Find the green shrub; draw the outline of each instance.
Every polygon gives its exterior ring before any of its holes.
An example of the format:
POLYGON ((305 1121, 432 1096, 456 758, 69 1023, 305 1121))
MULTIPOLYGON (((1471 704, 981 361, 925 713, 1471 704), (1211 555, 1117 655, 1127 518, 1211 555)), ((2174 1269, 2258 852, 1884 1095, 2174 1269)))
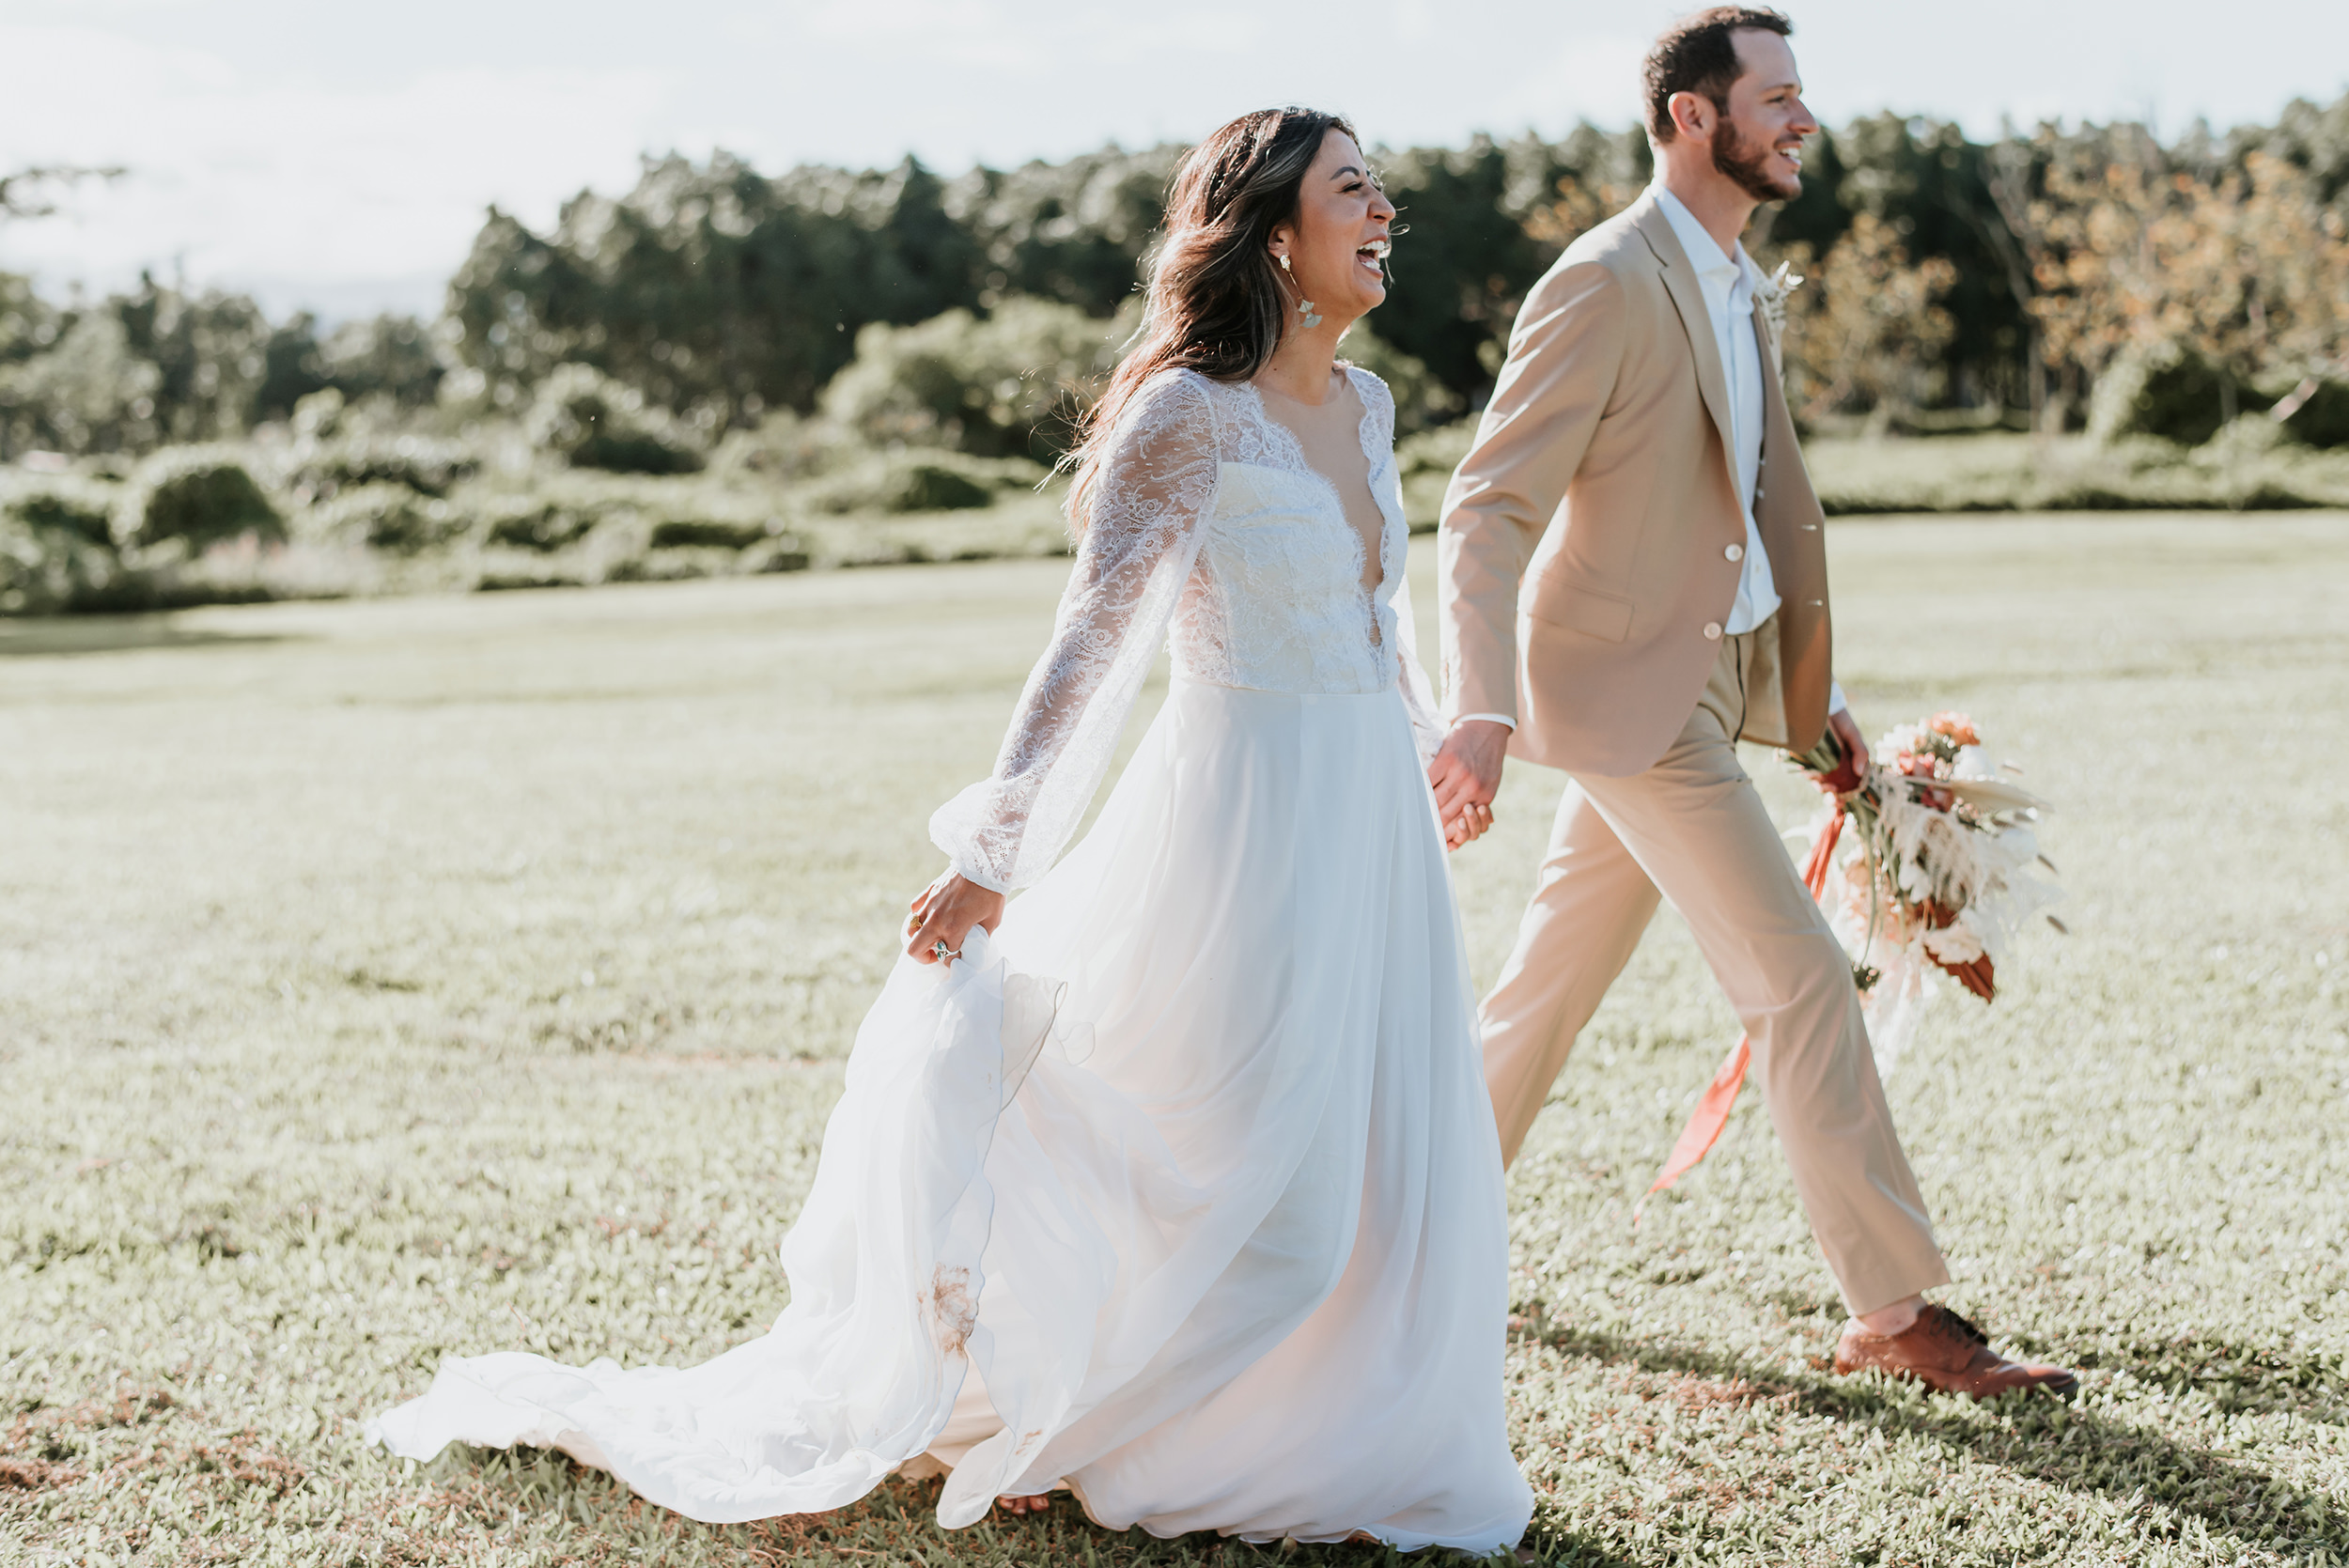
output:
POLYGON ((2069 511, 2108 512, 2141 508, 2149 503, 2142 493, 2092 477, 2077 477, 2027 491, 2022 498, 2031 509, 2055 512, 2069 511))
POLYGON ((2323 498, 2311 494, 2288 475, 2253 475, 2247 483, 2229 493, 2230 508, 2243 512, 2321 508, 2328 504, 2323 498))
POLYGON ((215 543, 248 534, 282 539, 285 521, 241 458, 223 448, 193 446, 165 449, 139 465, 112 519, 114 538, 124 548, 148 548, 174 542, 198 552, 215 543))
POLYGON ((472 585, 473 591, 485 593, 560 588, 577 588, 588 585, 585 580, 575 572, 538 565, 512 566, 495 564, 486 566, 475 574, 472 585))
POLYGON ((709 548, 739 551, 769 539, 773 532, 766 522, 739 521, 714 519, 671 518, 654 523, 647 539, 652 549, 709 548))
POLYGON ((646 430, 598 431, 572 450, 568 458, 574 466, 624 474, 674 474, 698 472, 704 464, 699 455, 669 437, 646 430))
POLYGON ((880 504, 885 510, 903 512, 957 509, 991 505, 994 492, 988 487, 950 468, 933 463, 913 462, 890 467, 891 486, 880 495, 880 504))
POLYGON ((2193 457, 2205 467, 2222 468, 2258 462, 2289 449, 2293 442, 2284 428, 2263 412, 2240 415, 2214 434, 2193 457))
POLYGON ((828 415, 873 445, 927 444, 984 457, 1053 457, 1072 443, 1074 421, 1092 395, 1094 383, 1112 366, 1119 328, 1069 306, 1020 296, 1003 303, 986 318, 959 308, 910 326, 870 324, 858 334, 855 359, 826 387, 821 405, 828 415))
POLYGON ((478 474, 481 464, 478 453, 462 442, 411 434, 342 436, 298 451, 288 475, 288 484, 319 500, 330 499, 344 488, 393 483, 429 496, 444 496, 457 482, 478 474))
POLYGON ((582 539, 600 520, 597 510, 554 501, 508 503, 489 513, 480 529, 483 543, 546 553, 565 549, 582 539))
POLYGON ((752 572, 765 574, 804 570, 811 567, 813 556, 806 541, 792 536, 780 536, 744 551, 741 560, 742 568, 752 572))
POLYGON ((312 509, 304 520, 304 532, 322 539, 353 543, 388 553, 412 556, 443 545, 465 531, 469 519, 447 502, 419 494, 407 487, 394 484, 371 484, 345 490, 312 509))
POLYGON ((121 575, 119 561, 110 549, 71 530, 34 526, 12 513, 0 511, 0 614, 50 614, 91 606, 108 591, 121 575))
POLYGON ((2184 510, 2224 511, 2349 505, 2349 457, 2314 452, 2288 441, 2264 413, 2241 415, 2201 447, 2189 449, 2144 435, 2102 444, 2091 438, 1993 434, 1929 439, 1820 439, 1806 444, 1805 462, 1828 513, 2184 510))
POLYGON ((804 481, 836 470, 865 455, 869 450, 854 434, 830 420, 803 418, 787 410, 770 411, 756 426, 728 431, 712 456, 710 468, 718 474, 786 482, 804 481))
POLYGON ((641 393, 588 365, 569 363, 556 367, 539 385, 524 423, 533 446, 558 458, 571 466, 629 474, 670 474, 698 472, 704 462, 665 413, 648 407, 641 393))
POLYGON ((117 501, 110 487, 60 474, 19 486, 0 495, 0 512, 36 532, 62 534, 102 548, 112 549, 112 513, 117 501))
POLYGON ((2207 475, 2222 504, 2242 511, 2313 508, 2335 505, 2349 497, 2349 462, 2312 452, 2264 412, 2239 416, 2193 455, 2194 468, 2207 475))
POLYGON ((2098 378, 2090 401, 2088 433, 2102 442, 2143 434, 2195 447, 2211 439, 2228 420, 2242 411, 2265 408, 2274 402, 2224 368, 2180 343, 2166 341, 2126 348, 2098 378))
MULTIPOLYGON (((944 452, 894 454, 871 458, 846 472, 815 484, 801 492, 802 501, 814 510, 837 514, 856 512, 902 513, 975 508, 991 505, 1003 482, 984 466, 944 452)), ((1028 465, 1040 477, 1041 467, 1028 465)))

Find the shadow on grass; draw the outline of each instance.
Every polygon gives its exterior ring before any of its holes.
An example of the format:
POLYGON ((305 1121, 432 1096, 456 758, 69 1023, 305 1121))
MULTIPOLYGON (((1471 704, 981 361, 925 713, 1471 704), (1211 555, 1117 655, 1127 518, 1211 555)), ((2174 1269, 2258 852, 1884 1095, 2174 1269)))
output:
POLYGON ((2234 1342, 2215 1335, 2187 1333, 2166 1339, 2125 1343, 2117 1349, 2096 1349, 2082 1353, 2076 1364, 2086 1369, 2108 1368, 2132 1374, 2139 1383, 2160 1385, 2174 1395, 2193 1390, 2205 1394, 2223 1414, 2282 1412, 2323 1424, 2349 1425, 2349 1380, 2345 1380, 2341 1355, 2315 1355, 2234 1342))
POLYGON ((132 651, 269 644, 291 640, 288 635, 275 633, 234 633, 201 630, 179 626, 170 615, 93 615, 0 620, 0 658, 68 656, 132 651))
MULTIPOLYGON (((1526 1536, 1525 1545, 1532 1551, 1535 1561, 1547 1568, 1641 1568, 1638 1560, 1624 1557, 1589 1539, 1545 1529, 1537 1518, 1526 1536)), ((1399 1561, 1409 1562, 1421 1560, 1397 1558, 1399 1561)))
MULTIPOLYGON (((1792 1372, 1703 1347, 1542 1326, 1522 1334, 1565 1356, 1661 1375, 1694 1376, 1716 1386, 1709 1403, 1776 1403, 1807 1415, 1919 1437, 2063 1490, 2101 1492, 2120 1499, 2164 1505, 2252 1544, 2286 1554, 2319 1547, 2334 1550, 2349 1536, 2349 1511, 2329 1496, 2282 1480, 2265 1471, 2038 1393, 1978 1403, 1872 1375, 1849 1377, 1792 1372)), ((2339 1415, 2338 1402, 2325 1389, 2312 1389, 2311 1408, 2295 1413, 2322 1422, 2339 1415)), ((2256 1358, 2245 1350, 2223 1359, 2235 1364, 2256 1358)))
MULTIPOLYGON (((828 1513, 783 1516, 735 1526, 704 1526, 646 1503, 612 1477, 549 1450, 482 1451, 454 1444, 430 1468, 428 1512, 490 1537, 531 1520, 560 1533, 565 1560, 590 1568, 636 1560, 646 1548, 701 1547, 700 1560, 758 1566, 839 1559, 908 1568, 1030 1568, 1038 1563, 1088 1563, 1099 1568, 1431 1568, 1514 1560, 1439 1551, 1408 1555, 1385 1545, 1252 1544, 1203 1531, 1161 1539, 1138 1527, 1119 1531, 1095 1524, 1070 1496, 1057 1492, 1044 1513, 1014 1518, 996 1514, 965 1529, 944 1531, 934 1519, 942 1480, 893 1477, 863 1498, 828 1513)), ((1527 1539, 1539 1563, 1565 1568, 1634 1568, 1630 1562, 1579 1538, 1537 1532, 1527 1539)), ((444 1528, 435 1545, 465 1545, 444 1528)))

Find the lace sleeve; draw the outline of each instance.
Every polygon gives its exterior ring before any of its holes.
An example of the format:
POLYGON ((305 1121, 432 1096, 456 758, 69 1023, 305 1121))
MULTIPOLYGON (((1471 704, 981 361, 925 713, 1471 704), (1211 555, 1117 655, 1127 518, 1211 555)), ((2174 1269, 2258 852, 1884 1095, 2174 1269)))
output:
POLYGON ((1146 382, 1122 412, 1087 498, 1089 515, 1050 644, 1030 675, 991 777, 960 792, 933 815, 930 836, 964 878, 1005 893, 1038 881, 1065 846, 1106 772, 1124 723, 1162 641, 1196 558, 1202 522, 1211 508, 1218 472, 1216 435, 1207 393, 1190 374, 1177 371, 1146 382))
POLYGON ((1408 582, 1408 534, 1400 485, 1399 464, 1393 455, 1394 411, 1392 393, 1380 377, 1358 365, 1350 368, 1368 417, 1363 436, 1366 456, 1377 474, 1383 463, 1383 479, 1378 483, 1375 496, 1386 516, 1391 547, 1382 552, 1384 569, 1394 576, 1394 590, 1390 600, 1393 613, 1398 685, 1423 764, 1431 762, 1443 738, 1435 695, 1417 653, 1416 628, 1408 582))

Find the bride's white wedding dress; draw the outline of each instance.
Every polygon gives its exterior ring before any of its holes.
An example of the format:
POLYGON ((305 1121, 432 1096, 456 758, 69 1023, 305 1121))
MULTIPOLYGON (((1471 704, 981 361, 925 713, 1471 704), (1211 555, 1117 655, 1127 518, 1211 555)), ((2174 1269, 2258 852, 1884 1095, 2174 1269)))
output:
POLYGON ((808 1201, 782 1247, 792 1298, 770 1332, 694 1369, 567 1367, 521 1352, 446 1360, 427 1393, 369 1423, 396 1453, 428 1459, 450 1441, 558 1446, 690 1517, 728 1522, 843 1506, 911 1460, 951 1467, 938 1513, 949 1528, 980 1519, 995 1497, 1067 1485, 1103 1526, 1329 1542, 1363 1531, 1407 1549, 1438 1544, 1483 1553, 1519 1540, 1532 1501, 1506 1443, 1502 1382, 1507 1244, 1501 1157, 1476 1046, 1470 977, 1421 751, 1435 740, 1404 587, 1406 535, 1384 384, 1351 371, 1365 409, 1361 440, 1384 524, 1378 588, 1365 589, 1362 536, 1252 388, 1167 371, 1140 389, 1117 426, 1050 645, 1030 680, 994 774, 939 811, 932 832, 962 875, 1000 890, 1026 887, 992 939, 975 929, 951 970, 901 961, 860 1031, 808 1201), (1093 830, 1060 863, 1159 647, 1171 631, 1175 684, 1093 830))

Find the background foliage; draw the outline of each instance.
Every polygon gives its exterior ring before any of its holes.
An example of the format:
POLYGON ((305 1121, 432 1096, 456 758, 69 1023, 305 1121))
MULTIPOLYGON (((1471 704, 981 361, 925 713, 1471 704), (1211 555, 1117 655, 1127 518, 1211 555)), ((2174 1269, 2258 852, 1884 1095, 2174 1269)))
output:
MULTIPOLYGON (((0 273, 0 613, 119 608, 202 599, 763 570, 781 561, 889 557, 891 547, 821 541, 824 519, 1019 512, 993 535, 905 548, 956 556, 1034 542, 1019 493, 1043 477, 1139 319, 1138 284, 1178 148, 1158 147, 943 178, 910 160, 885 171, 804 166, 770 177, 730 154, 647 159, 633 190, 575 196, 544 233, 491 210, 434 320, 272 321, 249 298, 145 280, 128 294, 57 303, 0 273), (174 522, 147 521, 156 454, 185 445, 212 479, 180 484, 174 522)), ((1788 385, 1831 509, 2307 505, 2349 501, 2349 101, 2290 104, 2274 125, 2159 140, 2139 125, 2045 127, 1977 144, 1952 125, 1886 113, 1819 136, 1802 197, 1761 215, 1748 243, 1795 274, 1785 337, 1788 385), (1824 438, 1978 437, 1890 462, 1824 438), (2000 429, 2039 433, 2029 448, 1978 442, 2000 429)), ((1346 349, 1394 387, 1414 522, 1428 523, 1527 288, 1576 236, 1633 198, 1651 174, 1642 136, 1584 126, 1555 143, 1530 136, 1377 155, 1405 223, 1393 295, 1346 349)), ((0 221, 33 221, 70 196, 71 171, 24 171, 0 221)))

